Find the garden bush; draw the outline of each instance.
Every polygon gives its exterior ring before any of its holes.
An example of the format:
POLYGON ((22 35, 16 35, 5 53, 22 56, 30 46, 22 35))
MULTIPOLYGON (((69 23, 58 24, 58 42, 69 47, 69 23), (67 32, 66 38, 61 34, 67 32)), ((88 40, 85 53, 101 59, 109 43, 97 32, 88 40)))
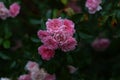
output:
POLYGON ((0 0, 0 74, 1 80, 8 80, 4 78, 8 78, 11 80, 120 80, 120 22, 120 0, 63 0, 0 0))

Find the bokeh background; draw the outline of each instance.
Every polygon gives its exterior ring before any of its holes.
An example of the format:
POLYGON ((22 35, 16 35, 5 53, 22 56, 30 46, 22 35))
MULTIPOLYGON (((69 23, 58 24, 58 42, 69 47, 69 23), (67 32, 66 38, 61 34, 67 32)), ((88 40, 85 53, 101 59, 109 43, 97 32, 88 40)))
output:
POLYGON ((0 2, 4 2, 4 3, 7 7, 13 3, 13 2, 17 2, 20 4, 21 8, 19 15, 14 18, 8 18, 5 20, 0 19, 0 77, 7 77, 12 79, 13 80, 17 80, 17 77, 22 74, 27 73, 24 69, 25 64, 29 61, 36 61, 40 66, 41 67, 45 68, 48 73, 55 73, 56 75, 56 79, 59 80, 120 80, 120 0, 102 0, 102 10, 97 12, 94 14, 89 14, 87 9, 85 5, 86 0, 0 0, 0 2), (66 18, 67 18, 71 20, 75 23, 75 26, 76 32, 74 36, 77 40, 78 44, 75 50, 70 52, 65 53, 59 50, 56 53, 55 57, 49 61, 46 61, 42 60, 40 55, 39 55, 37 50, 40 45, 42 45, 41 41, 39 40, 37 35, 37 31, 41 29, 46 29, 45 23, 48 19, 59 18, 57 17, 66 18), (91 45, 94 40, 99 37, 106 38, 110 39, 110 44, 108 48, 106 50, 102 51, 95 51, 91 45), (67 68, 67 65, 72 65, 79 69, 73 74, 70 74, 67 68))

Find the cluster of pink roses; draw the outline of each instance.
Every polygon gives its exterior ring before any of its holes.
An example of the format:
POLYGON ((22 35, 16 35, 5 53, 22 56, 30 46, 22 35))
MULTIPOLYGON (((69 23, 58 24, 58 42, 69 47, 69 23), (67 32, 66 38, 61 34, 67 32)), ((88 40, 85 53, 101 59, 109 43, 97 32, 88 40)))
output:
POLYGON ((88 9, 90 14, 93 14, 97 11, 101 10, 102 8, 100 5, 102 1, 100 0, 87 0, 85 5, 88 9))
POLYGON ((18 79, 19 80, 56 80, 56 78, 54 74, 53 75, 49 74, 42 68, 40 69, 38 64, 35 62, 30 61, 26 64, 25 69, 29 71, 29 74, 25 74, 20 76, 18 79))
POLYGON ((47 23, 46 21, 47 30, 39 30, 37 34, 39 38, 40 38, 43 43, 43 45, 38 48, 38 53, 41 55, 42 59, 46 60, 50 60, 53 56, 54 58, 55 51, 56 49, 60 49, 65 52, 69 51, 74 50, 77 44, 77 42, 75 38, 73 38, 73 34, 75 33, 74 24, 71 20, 65 19, 58 18, 54 19, 48 19, 47 23))
POLYGON ((17 16, 19 14, 20 10, 20 5, 17 3, 16 2, 11 5, 10 5, 9 9, 6 8, 3 2, 0 2, 0 18, 4 20, 9 17, 13 17, 13 18, 17 16))

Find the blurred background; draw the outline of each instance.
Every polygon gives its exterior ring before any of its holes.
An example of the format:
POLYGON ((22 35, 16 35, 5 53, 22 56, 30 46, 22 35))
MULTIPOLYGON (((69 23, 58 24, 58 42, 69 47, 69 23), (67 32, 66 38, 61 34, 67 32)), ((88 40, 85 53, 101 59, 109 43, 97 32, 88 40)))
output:
POLYGON ((22 74, 27 73, 24 69, 26 63, 31 60, 32 61, 36 61, 40 66, 41 67, 45 68, 47 72, 56 74, 56 79, 59 80, 120 80, 120 1, 118 0, 102 0, 101 7, 102 5, 102 10, 97 12, 94 14, 90 14, 89 15, 88 10, 85 6, 85 4, 86 0, 0 0, 0 2, 4 2, 4 3, 8 9, 13 2, 18 2, 21 7, 20 12, 15 18, 8 18, 5 20, 0 19, 0 77, 7 77, 13 79, 11 80, 16 80, 18 76, 22 74), (66 18, 67 18, 71 20, 75 23, 75 26, 76 32, 74 36, 76 39, 78 43, 77 48, 73 51, 65 53, 61 51, 58 50, 55 57, 49 61, 46 61, 42 60, 40 55, 39 55, 37 50, 40 45, 42 45, 41 41, 39 40, 37 35, 37 31, 41 29, 43 30, 47 28, 45 24, 48 19, 59 18, 57 17, 66 18), (110 40, 110 44, 108 48, 106 50, 102 51, 97 51, 91 46, 92 42, 97 38, 107 38, 110 40), (68 65, 72 65, 79 69, 73 74, 70 74, 66 66, 68 65))

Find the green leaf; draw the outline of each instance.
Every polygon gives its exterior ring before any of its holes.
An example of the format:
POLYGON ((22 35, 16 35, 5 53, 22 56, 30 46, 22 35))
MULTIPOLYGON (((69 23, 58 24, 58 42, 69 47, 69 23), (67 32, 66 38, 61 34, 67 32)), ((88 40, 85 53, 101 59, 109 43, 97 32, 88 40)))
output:
POLYGON ((66 11, 69 16, 71 16, 75 14, 72 8, 66 8, 66 11))
POLYGON ((57 16, 58 11, 59 10, 55 9, 53 11, 53 18, 56 18, 57 16))
POLYGON ((14 68, 16 65, 17 64, 16 61, 13 61, 11 64, 10 68, 14 68))
POLYGON ((6 40, 3 42, 3 47, 7 49, 10 48, 10 41, 6 40))
POLYGON ((116 16, 118 19, 119 21, 120 19, 120 10, 117 10, 116 12, 116 16))
POLYGON ((5 60, 9 60, 11 58, 5 54, 0 52, 0 58, 1 58, 5 60))
POLYGON ((40 20, 32 19, 31 18, 30 23, 36 25, 40 24, 40 20))
POLYGON ((41 22, 41 26, 40 29, 46 29, 46 27, 43 19, 41 19, 40 24, 41 22))
POLYGON ((83 33, 79 33, 79 35, 82 39, 86 39, 93 38, 93 36, 83 33))
POLYGON ((0 46, 2 44, 3 40, 4 39, 0 38, 0 46))
POLYGON ((5 33, 5 38, 7 39, 11 37, 12 35, 12 34, 8 27, 5 27, 4 31, 5 33))
POLYGON ((46 14, 46 18, 51 18, 52 12, 52 10, 48 10, 46 14))
POLYGON ((68 0, 61 0, 61 1, 65 6, 67 4, 68 0))
POLYGON ((80 39, 81 39, 87 43, 91 43, 94 37, 91 35, 83 33, 79 33, 80 39))
POLYGON ((40 42, 41 41, 37 38, 35 38, 31 37, 31 40, 36 43, 40 42))
POLYGON ((73 60, 71 55, 67 54, 67 60, 69 64, 74 62, 73 61, 73 60))

